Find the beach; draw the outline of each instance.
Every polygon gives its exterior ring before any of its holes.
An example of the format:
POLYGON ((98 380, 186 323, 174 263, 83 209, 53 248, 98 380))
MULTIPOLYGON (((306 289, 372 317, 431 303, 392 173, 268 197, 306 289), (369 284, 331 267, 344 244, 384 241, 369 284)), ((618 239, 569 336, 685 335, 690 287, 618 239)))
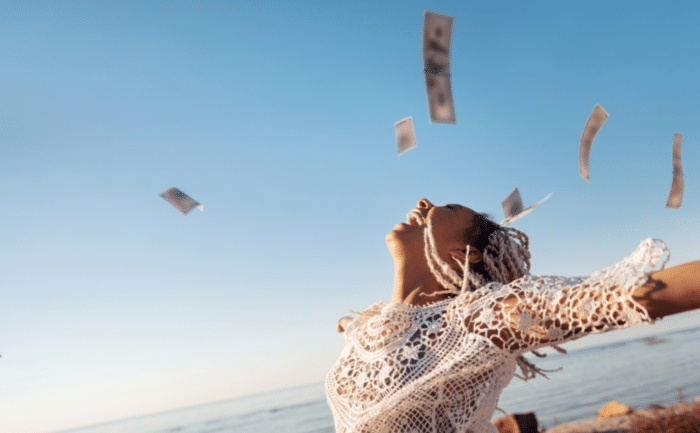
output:
POLYGON ((700 397, 693 404, 682 402, 664 407, 651 405, 633 413, 614 416, 607 418, 598 418, 555 426, 544 431, 548 433, 606 433, 657 432, 675 431, 679 433, 700 431, 700 397))
MULTIPOLYGON (((666 407, 678 405, 680 397, 692 402, 700 393, 700 355, 697 342, 700 337, 700 328, 690 328, 655 335, 653 340, 642 338, 584 349, 570 351, 567 355, 555 354, 542 358, 525 355, 544 370, 561 370, 547 374, 549 381, 541 376, 526 382, 515 378, 504 391, 499 401, 499 407, 509 414, 534 412, 541 430, 554 433, 619 432, 628 428, 631 417, 627 416, 602 420, 596 418, 601 408, 612 400, 625 404, 641 415, 651 405, 666 407)), ((298 387, 284 389, 129 419, 64 431, 61 433, 211 433, 335 433, 332 414, 327 404, 323 382, 298 387)), ((504 415, 499 412, 495 412, 493 421, 504 415)))

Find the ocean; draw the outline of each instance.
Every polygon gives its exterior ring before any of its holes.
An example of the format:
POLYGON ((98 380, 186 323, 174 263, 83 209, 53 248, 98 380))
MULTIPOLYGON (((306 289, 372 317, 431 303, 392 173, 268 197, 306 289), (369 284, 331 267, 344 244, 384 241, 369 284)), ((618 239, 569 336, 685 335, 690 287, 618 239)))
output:
MULTIPOLYGON (((543 370, 551 370, 563 367, 561 371, 546 373, 550 380, 540 376, 524 382, 516 377, 504 391, 498 406, 508 413, 535 412, 541 427, 550 428, 557 424, 593 418, 602 405, 611 400, 616 400, 637 409, 653 403, 668 404, 677 403, 680 394, 692 402, 700 393, 700 327, 655 335, 661 342, 650 344, 642 338, 617 343, 538 358, 531 354, 525 356, 543 370)), ((61 431, 61 433, 328 433, 335 431, 331 412, 326 402, 323 382, 299 387, 281 390, 198 406, 75 429, 61 431)), ((502 413, 496 412, 493 418, 498 418, 502 413)))

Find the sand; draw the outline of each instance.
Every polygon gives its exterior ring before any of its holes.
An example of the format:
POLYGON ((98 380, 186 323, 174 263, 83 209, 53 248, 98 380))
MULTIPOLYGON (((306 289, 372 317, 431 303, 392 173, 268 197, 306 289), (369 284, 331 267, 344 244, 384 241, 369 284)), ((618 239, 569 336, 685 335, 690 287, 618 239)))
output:
MULTIPOLYGON (((627 433, 631 428, 630 422, 635 415, 642 415, 652 417, 657 416, 659 412, 658 408, 649 407, 628 415, 620 415, 605 419, 594 419, 583 421, 559 425, 545 430, 546 433, 627 433)), ((696 405, 680 403, 673 406, 667 406, 672 409, 678 414, 682 414, 698 407, 696 405)))

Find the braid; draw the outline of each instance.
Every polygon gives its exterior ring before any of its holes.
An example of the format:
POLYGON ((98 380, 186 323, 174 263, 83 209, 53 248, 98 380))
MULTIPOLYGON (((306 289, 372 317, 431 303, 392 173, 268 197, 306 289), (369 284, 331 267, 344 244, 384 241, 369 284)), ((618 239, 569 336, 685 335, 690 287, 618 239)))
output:
POLYGON ((478 232, 473 247, 468 244, 464 264, 457 261, 463 272, 461 276, 439 257, 432 232, 431 220, 426 221, 427 227, 424 234, 425 256, 431 271, 438 281, 446 289, 427 296, 447 293, 457 295, 468 290, 473 291, 492 281, 507 284, 529 273, 530 267, 529 239, 526 234, 515 229, 498 225, 484 214, 477 214, 478 232), (480 269, 470 269, 468 258, 471 247, 483 252, 483 263, 480 269))
POLYGON ((439 257, 432 232, 432 225, 429 219, 424 234, 424 242, 425 246, 424 253, 431 271, 438 281, 445 289, 444 291, 438 291, 426 296, 433 296, 446 293, 457 294, 461 293, 457 288, 462 287, 462 278, 450 268, 448 264, 439 257))
MULTIPOLYGON (((492 281, 507 284, 530 273, 530 264, 529 239, 526 234, 516 229, 499 225, 494 222, 485 214, 477 214, 476 219, 478 226, 477 236, 473 242, 476 250, 482 251, 482 263, 471 270, 468 259, 472 246, 467 243, 465 262, 461 263, 455 259, 465 275, 461 278, 449 265, 440 259, 436 248, 430 220, 427 221, 427 227, 424 234, 425 254, 431 271, 438 281, 446 289, 425 296, 434 296, 440 294, 447 294, 453 296, 480 288, 492 281)), ((547 378, 544 373, 559 370, 543 370, 528 361, 524 356, 520 354, 515 361, 524 375, 515 375, 525 381, 539 374, 547 378)), ((564 349, 555 345, 551 346, 558 351, 566 353, 564 349)), ((466 232, 465 236, 468 240, 470 234, 466 232)), ((543 356, 534 351, 536 356, 543 356)))
POLYGON ((495 231, 489 235, 489 244, 484 250, 483 258, 485 269, 491 275, 491 280, 506 284, 528 274, 530 270, 530 254, 528 250, 529 244, 529 240, 526 234, 515 229, 507 227, 500 227, 500 230, 495 231))

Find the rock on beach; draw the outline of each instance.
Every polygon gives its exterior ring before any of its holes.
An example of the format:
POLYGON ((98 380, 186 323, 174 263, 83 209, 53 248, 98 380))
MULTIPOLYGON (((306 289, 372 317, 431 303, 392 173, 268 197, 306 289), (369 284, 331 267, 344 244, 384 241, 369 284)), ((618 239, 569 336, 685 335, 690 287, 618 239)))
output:
POLYGON ((512 414, 499 418, 493 422, 500 433, 611 433, 629 433, 632 428, 632 420, 641 416, 653 419, 671 411, 679 416, 698 408, 700 404, 700 397, 697 397, 694 404, 682 403, 665 408, 658 405, 650 405, 636 412, 628 406, 613 400, 602 407, 597 418, 588 420, 558 425, 546 430, 539 428, 535 414, 531 412, 526 414, 512 414))
POLYGON ((635 412, 632 408, 628 406, 613 400, 602 407, 598 413, 597 416, 598 419, 606 419, 617 416, 621 415, 625 415, 635 412))
POLYGON ((493 422, 499 432, 500 433, 537 433, 540 431, 536 417, 533 412, 522 414, 512 414, 499 418, 493 422))

